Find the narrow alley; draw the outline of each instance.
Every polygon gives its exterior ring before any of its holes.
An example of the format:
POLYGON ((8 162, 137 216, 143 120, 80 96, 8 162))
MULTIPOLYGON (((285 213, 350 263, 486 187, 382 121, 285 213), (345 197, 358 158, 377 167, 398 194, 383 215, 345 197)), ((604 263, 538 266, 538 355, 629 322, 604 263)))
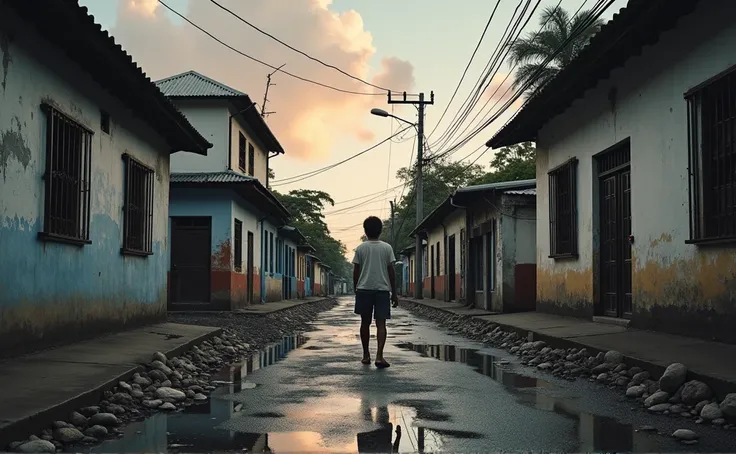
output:
POLYGON ((287 337, 218 377, 222 385, 206 403, 186 408, 182 413, 156 414, 147 420, 127 426, 125 436, 93 448, 92 452, 357 452, 387 452, 397 441, 397 426, 401 426, 396 452, 428 452, 447 450, 455 452, 512 450, 673 452, 678 451, 736 451, 732 433, 686 421, 651 415, 636 409, 617 392, 590 383, 561 381, 548 376, 539 379, 535 370, 518 365, 517 358, 449 333, 399 308, 390 322, 386 354, 393 367, 382 371, 359 363, 358 319, 352 313, 353 298, 343 297, 336 308, 320 315, 314 323, 315 331, 287 337), (669 436, 673 430, 686 426, 697 429, 703 435, 699 445, 684 446, 669 436))

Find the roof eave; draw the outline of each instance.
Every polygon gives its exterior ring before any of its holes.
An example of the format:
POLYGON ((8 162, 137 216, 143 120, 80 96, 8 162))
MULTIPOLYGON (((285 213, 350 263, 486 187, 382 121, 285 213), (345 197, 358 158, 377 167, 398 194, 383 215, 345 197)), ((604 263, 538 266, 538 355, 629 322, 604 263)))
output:
POLYGON ((584 96, 585 91, 596 86, 600 81, 606 79, 614 69, 624 65, 631 58, 640 54, 644 46, 653 45, 658 41, 661 34, 675 26, 680 17, 690 13, 700 0, 632 0, 593 36, 590 42, 573 61, 561 70, 559 74, 543 87, 539 93, 529 100, 513 119, 509 122, 488 141, 492 149, 528 141, 536 141, 538 132, 547 121, 563 113, 577 99, 584 96))

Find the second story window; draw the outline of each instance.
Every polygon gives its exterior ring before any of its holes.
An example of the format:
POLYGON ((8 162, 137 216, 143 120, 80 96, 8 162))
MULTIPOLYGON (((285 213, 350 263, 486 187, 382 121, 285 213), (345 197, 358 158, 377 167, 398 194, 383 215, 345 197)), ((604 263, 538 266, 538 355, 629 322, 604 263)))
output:
POLYGON ((690 178, 690 243, 697 243, 713 241, 736 241, 736 71, 730 69, 695 88, 685 95, 688 103, 690 178))
POLYGON ((254 147, 252 143, 249 144, 248 153, 248 173, 250 176, 254 176, 255 171, 254 166, 255 168, 255 151, 254 147))
POLYGON ((241 133, 239 133, 239 159, 238 157, 239 168, 242 172, 246 172, 246 141, 245 136, 241 133))
POLYGON ((43 231, 40 235, 41 239, 68 242, 81 245, 89 243, 90 205, 91 158, 92 152, 92 132, 50 105, 45 104, 41 106, 46 116, 46 170, 44 176, 45 183, 44 222, 43 231))

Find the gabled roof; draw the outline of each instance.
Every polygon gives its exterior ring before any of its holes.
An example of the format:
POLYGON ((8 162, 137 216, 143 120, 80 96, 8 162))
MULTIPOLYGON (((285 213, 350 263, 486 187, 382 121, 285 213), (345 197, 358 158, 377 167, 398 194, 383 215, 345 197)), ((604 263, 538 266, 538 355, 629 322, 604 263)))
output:
POLYGON ((627 6, 621 10, 593 36, 589 43, 580 53, 534 96, 525 105, 518 114, 487 142, 493 149, 527 141, 536 141, 537 133, 545 123, 563 112, 578 98, 582 97, 587 90, 596 86, 600 80, 607 78, 612 70, 623 65, 631 58, 641 54, 643 48, 656 43, 662 33, 674 27, 679 19, 693 11, 700 0, 630 0, 627 6))
POLYGON ((531 179, 527 180, 518 180, 493 183, 469 186, 459 188, 439 205, 427 216, 422 221, 409 235, 414 236, 419 232, 435 226, 442 222, 449 214, 456 210, 465 208, 462 204, 478 196, 497 191, 508 193, 512 190, 528 190, 536 187, 536 179, 531 179))
POLYGON ((247 96, 246 94, 194 71, 192 70, 179 74, 162 79, 155 83, 165 95, 171 97, 230 97, 247 96))
POLYGON ((246 93, 237 90, 192 70, 165 78, 155 82, 164 94, 173 100, 196 99, 219 99, 227 101, 233 106, 235 113, 243 118, 246 124, 252 128, 254 133, 263 144, 267 151, 281 154, 285 153, 284 149, 268 126, 251 99, 246 93))
POLYGON ((280 203, 276 197, 255 178, 244 176, 232 171, 225 171, 221 172, 185 173, 170 173, 170 186, 184 188, 207 188, 230 189, 235 191, 249 203, 262 212, 271 216, 281 223, 286 224, 290 215, 287 209, 280 203))
POLYGON ((294 240, 298 244, 302 242, 306 239, 299 229, 293 226, 286 225, 279 228, 279 233, 286 237, 294 240))
POLYGON ((185 151, 206 155, 211 145, 161 92, 130 56, 94 19, 85 6, 80 6, 76 0, 3 0, 0 4, 0 9, 10 7, 26 22, 34 27, 39 35, 46 39, 48 45, 62 49, 65 55, 87 73, 104 89, 119 100, 139 118, 165 139, 172 152, 185 151))

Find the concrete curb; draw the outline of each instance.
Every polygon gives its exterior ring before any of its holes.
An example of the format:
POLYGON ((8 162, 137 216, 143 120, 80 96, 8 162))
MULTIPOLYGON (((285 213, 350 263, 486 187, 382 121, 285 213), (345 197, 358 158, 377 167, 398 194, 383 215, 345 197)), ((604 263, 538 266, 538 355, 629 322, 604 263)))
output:
MULTIPOLYGON (((558 348, 584 348, 590 352, 596 354, 607 351, 577 341, 552 336, 507 324, 479 319, 475 316, 459 315, 447 309, 434 307, 410 300, 400 300, 400 305, 412 305, 424 307, 433 311, 446 313, 469 319, 475 319, 486 324, 494 324, 500 326, 503 331, 516 333, 523 337, 527 337, 529 341, 536 340, 544 341, 549 345, 558 348)), ((711 388, 718 399, 722 400, 726 394, 736 392, 736 383, 695 371, 688 368, 687 380, 700 380, 711 388)), ((637 366, 647 371, 654 377, 660 377, 664 372, 666 367, 651 362, 634 356, 623 354, 624 360, 629 366, 637 366)))
MULTIPOLYGON (((10 422, 7 426, 0 428, 0 452, 4 452, 5 448, 14 441, 25 439, 32 434, 37 433, 40 429, 50 426, 54 421, 67 419, 70 413, 84 407, 97 405, 103 398, 104 392, 113 389, 121 381, 128 381, 135 373, 145 371, 145 367, 141 365, 136 365, 94 388, 79 394, 67 400, 51 406, 36 413, 15 421, 10 422)), ((194 346, 221 334, 224 329, 218 328, 208 333, 201 335, 167 351, 163 352, 168 358, 176 357, 189 350, 194 346)))
POLYGON ((241 310, 239 311, 169 311, 168 314, 177 315, 227 315, 245 317, 250 317, 254 316, 257 317, 270 315, 278 313, 311 304, 323 303, 323 302, 331 300, 335 302, 336 298, 327 297, 316 301, 306 301, 286 307, 279 308, 266 312, 241 310))

